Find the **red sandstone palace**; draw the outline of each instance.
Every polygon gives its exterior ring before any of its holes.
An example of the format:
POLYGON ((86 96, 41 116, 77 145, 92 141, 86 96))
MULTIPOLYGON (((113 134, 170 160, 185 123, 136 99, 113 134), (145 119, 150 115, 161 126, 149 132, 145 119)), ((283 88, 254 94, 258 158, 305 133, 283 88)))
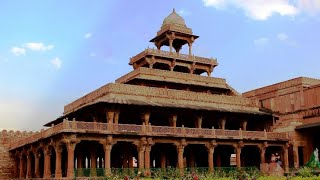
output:
POLYGON ((74 177, 75 169, 90 168, 93 176, 97 175, 96 168, 103 168, 106 175, 112 173, 112 168, 139 168, 148 175, 150 168, 178 167, 182 172, 185 167, 207 167, 209 171, 213 171, 215 167, 230 167, 230 154, 236 154, 236 167, 257 166, 270 161, 271 153, 279 153, 283 162, 284 171, 288 171, 290 167, 298 167, 306 162, 313 149, 320 145, 316 140, 320 136, 315 133, 318 129, 320 124, 320 80, 308 78, 297 78, 248 92, 241 95, 226 83, 225 79, 211 77, 212 72, 218 64, 216 59, 196 56, 192 54, 192 44, 199 36, 193 34, 192 30, 186 26, 183 18, 174 11, 165 18, 160 29, 151 41, 156 45, 155 49, 146 49, 130 59, 129 64, 133 67, 132 71, 118 79, 113 83, 108 84, 65 106, 63 116, 45 124, 48 128, 35 133, 26 133, 1 131, 1 166, 0 178, 49 178, 74 177), (179 53, 181 49, 186 44, 190 54, 183 54, 179 53), (169 51, 160 50, 162 46, 169 46, 169 51))

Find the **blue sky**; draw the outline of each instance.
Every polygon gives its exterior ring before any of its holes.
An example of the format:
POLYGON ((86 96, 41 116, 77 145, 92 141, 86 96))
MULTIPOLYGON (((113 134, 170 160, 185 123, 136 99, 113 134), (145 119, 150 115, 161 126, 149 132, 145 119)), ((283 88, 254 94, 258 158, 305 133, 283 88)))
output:
MULTIPOLYGON (((228 83, 241 93, 256 88, 300 76, 320 78, 319 66, 320 48, 320 0, 196 0, 192 1, 172 0, 151 1, 144 0, 138 1, 126 0, 100 1, 96 0, 42 1, 31 0, 27 1, 9 0, 1 0, 0 5, 0 128, 6 128, 28 130, 38 130, 44 124, 62 115, 63 106, 74 100, 107 83, 111 82, 133 69, 128 64, 129 58, 139 53, 147 47, 155 47, 149 42, 160 28, 164 18, 171 13, 173 7, 185 19, 187 26, 193 29, 194 34, 201 36, 194 44, 193 51, 195 55, 207 57, 214 57, 218 59, 219 65, 213 72, 212 76, 226 78, 228 83)), ((188 51, 185 46, 183 52, 188 51)))

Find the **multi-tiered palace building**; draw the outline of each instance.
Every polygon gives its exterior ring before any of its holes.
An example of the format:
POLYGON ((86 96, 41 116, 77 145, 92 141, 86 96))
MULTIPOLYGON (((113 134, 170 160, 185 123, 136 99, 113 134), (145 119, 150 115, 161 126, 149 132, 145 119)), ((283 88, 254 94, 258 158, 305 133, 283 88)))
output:
POLYGON ((130 59, 129 64, 133 67, 132 71, 116 80, 115 83, 109 83, 98 89, 65 106, 63 116, 45 124, 48 128, 32 135, 8 143, 11 154, 15 161, 14 178, 49 178, 74 177, 74 172, 79 168, 90 168, 94 176, 96 168, 104 168, 106 174, 112 173, 112 168, 139 168, 147 174, 153 168, 178 167, 182 172, 185 167, 207 167, 211 172, 216 167, 231 167, 230 154, 236 154, 236 167, 251 166, 259 167, 261 163, 269 162, 271 153, 279 153, 283 162, 284 169, 288 172, 289 164, 288 153, 289 141, 288 132, 273 132, 274 116, 268 111, 262 111, 258 101, 245 98, 227 84, 225 79, 212 77, 212 72, 218 64, 216 59, 196 56, 192 53, 192 44, 199 36, 193 34, 192 29, 187 27, 183 18, 174 11, 165 18, 160 29, 151 41, 155 44, 155 49, 146 49, 130 59), (190 54, 180 54, 181 48, 188 48, 190 54), (160 50, 164 46, 169 46, 169 51, 160 50))

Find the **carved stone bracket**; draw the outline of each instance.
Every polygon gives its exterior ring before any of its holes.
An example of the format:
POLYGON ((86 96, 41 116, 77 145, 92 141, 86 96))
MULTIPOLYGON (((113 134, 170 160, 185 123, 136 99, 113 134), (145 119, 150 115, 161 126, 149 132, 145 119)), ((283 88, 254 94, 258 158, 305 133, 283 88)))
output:
POLYGON ((218 146, 218 142, 217 144, 216 140, 211 140, 211 141, 205 144, 205 148, 206 147, 208 151, 212 151, 212 154, 214 152, 214 148, 218 146))

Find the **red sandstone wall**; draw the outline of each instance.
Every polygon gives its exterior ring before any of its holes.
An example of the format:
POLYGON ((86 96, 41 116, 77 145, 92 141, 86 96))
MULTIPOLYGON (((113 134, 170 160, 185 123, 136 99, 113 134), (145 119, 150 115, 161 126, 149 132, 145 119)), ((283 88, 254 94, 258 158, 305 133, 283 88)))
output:
POLYGON ((304 101, 305 101, 304 103, 306 108, 314 107, 316 106, 320 106, 320 85, 316 85, 318 86, 314 86, 304 90, 304 101))
POLYGON ((2 130, 4 131, 0 131, 0 179, 7 179, 12 178, 13 172, 14 161, 11 156, 10 158, 9 149, 9 142, 21 137, 25 137, 31 135, 32 133, 33 132, 28 132, 12 131, 2 130))

